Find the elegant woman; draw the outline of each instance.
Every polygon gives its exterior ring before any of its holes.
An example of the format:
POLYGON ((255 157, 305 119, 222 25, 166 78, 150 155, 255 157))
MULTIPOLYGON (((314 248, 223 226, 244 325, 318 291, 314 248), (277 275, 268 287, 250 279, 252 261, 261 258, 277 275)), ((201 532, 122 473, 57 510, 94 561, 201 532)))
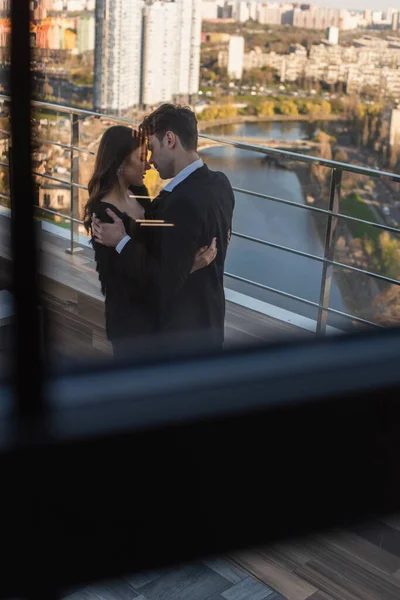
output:
MULTIPOLYGON (((104 222, 112 222, 106 211, 110 209, 123 220, 127 235, 144 236, 147 228, 137 227, 134 221, 144 218, 145 209, 151 203, 143 180, 145 172, 150 168, 146 160, 146 143, 137 131, 125 126, 113 126, 106 131, 102 137, 96 157, 94 172, 89 184, 89 198, 85 207, 84 224, 87 231, 91 232, 92 215, 104 222)), ((146 293, 145 282, 141 285, 125 278, 118 270, 118 255, 114 248, 109 248, 98 243, 92 238, 96 264, 102 292, 105 296, 105 311, 107 336, 112 343, 115 354, 123 354, 138 341, 144 341, 156 331, 154 314, 146 293)), ((192 272, 207 266, 215 258, 216 250, 213 244, 206 248, 199 249, 193 265, 192 272)))

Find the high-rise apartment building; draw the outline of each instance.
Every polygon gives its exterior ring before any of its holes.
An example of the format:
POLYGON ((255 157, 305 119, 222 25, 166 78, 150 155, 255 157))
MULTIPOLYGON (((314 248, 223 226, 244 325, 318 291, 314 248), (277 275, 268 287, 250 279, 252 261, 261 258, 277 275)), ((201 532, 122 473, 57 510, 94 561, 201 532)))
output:
POLYGON ((400 146, 400 108, 398 107, 391 110, 390 121, 389 140, 390 146, 400 146))
POLYGON ((189 97, 193 97, 198 93, 199 87, 200 65, 201 35, 201 0, 191 0, 192 4, 191 31, 191 44, 190 55, 189 78, 189 97))
POLYGON ((95 14, 96 26, 94 87, 94 109, 118 114, 132 107, 139 105, 140 97, 142 38, 142 0, 97 0, 95 14))
POLYGON ((78 18, 77 33, 77 45, 79 53, 83 53, 89 51, 93 51, 95 47, 95 20, 93 16, 87 16, 78 18))
POLYGON ((129 108, 139 105, 152 106, 162 102, 178 101, 187 102, 198 93, 199 82, 202 9, 202 0, 97 0, 95 17, 96 23, 94 101, 95 109, 119 113, 129 108))
POLYGON ((82 11, 86 8, 86 4, 85 0, 67 0, 66 5, 66 10, 69 12, 78 12, 82 11))
POLYGON ((152 106, 162 102, 170 102, 176 90, 176 74, 179 18, 178 20, 178 3, 159 1, 144 7, 143 27, 144 29, 143 60, 142 105, 152 106))
POLYGON ((202 0, 202 19, 207 20, 214 19, 218 18, 218 4, 217 0, 202 0))
POLYGON ((189 95, 189 86, 191 63, 192 18, 193 6, 192 0, 176 0, 178 17, 178 30, 176 52, 176 63, 175 92, 176 96, 185 100, 189 95))
POLYGON ((245 46, 244 42, 244 38, 241 36, 231 36, 229 43, 228 54, 228 64, 227 68, 229 77, 240 80, 242 77, 243 72, 244 50, 245 46))
POLYGON ((144 33, 142 83, 142 105, 151 105, 164 101, 178 100, 182 102, 188 102, 190 98, 198 93, 199 82, 202 9, 202 0, 153 0, 147 2, 144 8, 144 33))
POLYGON ((248 6, 248 1, 237 1, 234 7, 234 18, 240 22, 246 22, 250 17, 249 7, 248 6))
POLYGON ((293 24, 296 27, 315 29, 325 29, 331 26, 335 26, 340 28, 340 9, 321 7, 313 5, 302 5, 301 7, 297 7, 294 9, 293 24))

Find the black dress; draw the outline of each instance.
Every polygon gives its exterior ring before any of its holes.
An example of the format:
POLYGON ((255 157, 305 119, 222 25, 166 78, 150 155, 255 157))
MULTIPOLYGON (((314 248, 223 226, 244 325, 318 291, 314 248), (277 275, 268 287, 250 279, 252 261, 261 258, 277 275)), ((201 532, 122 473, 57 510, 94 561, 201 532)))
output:
MULTIPOLYGON (((101 285, 101 290, 105 297, 105 315, 107 335, 113 346, 114 355, 121 355, 129 351, 140 349, 140 344, 146 345, 148 340, 154 333, 156 328, 154 308, 150 306, 148 294, 146 294, 146 281, 135 281, 127 277, 123 270, 119 268, 119 256, 115 249, 104 246, 92 239, 92 243, 95 254, 96 267, 101 285)), ((127 214, 122 212, 113 205, 99 200, 92 209, 101 222, 113 222, 106 212, 108 207, 123 221, 127 234, 142 238, 144 244, 146 231, 142 228, 138 228, 135 232, 135 222, 127 214)), ((144 199, 137 200, 146 208, 150 203, 144 199)), ((144 187, 144 193, 141 195, 147 195, 147 191, 144 187)))

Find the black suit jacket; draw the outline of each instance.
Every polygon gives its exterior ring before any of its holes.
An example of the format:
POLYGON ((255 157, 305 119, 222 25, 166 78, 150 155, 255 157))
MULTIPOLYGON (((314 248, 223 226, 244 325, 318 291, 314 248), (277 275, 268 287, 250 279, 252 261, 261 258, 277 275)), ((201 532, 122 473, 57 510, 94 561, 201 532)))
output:
POLYGON ((231 227, 234 205, 234 194, 228 178, 222 172, 213 172, 204 165, 179 184, 169 193, 163 193, 153 201, 146 213, 147 219, 162 219, 175 225, 167 228, 146 228, 146 237, 133 236, 123 249, 117 262, 118 267, 125 276, 146 287, 149 303, 154 311, 158 332, 169 335, 171 340, 174 333, 204 343, 208 347, 221 348, 224 336, 225 299, 223 284, 224 263, 228 244, 228 233, 231 227), (217 259, 207 267, 191 274, 191 270, 197 250, 203 246, 209 245, 213 237, 217 238, 217 259))

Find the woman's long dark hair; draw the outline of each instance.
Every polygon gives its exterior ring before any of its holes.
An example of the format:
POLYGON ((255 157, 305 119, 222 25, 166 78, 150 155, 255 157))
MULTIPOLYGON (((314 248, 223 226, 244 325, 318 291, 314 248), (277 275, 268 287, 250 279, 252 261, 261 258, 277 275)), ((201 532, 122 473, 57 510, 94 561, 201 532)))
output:
POLYGON ((124 161, 133 151, 142 146, 145 153, 144 139, 143 135, 127 126, 113 126, 106 130, 101 139, 96 158, 94 172, 88 185, 89 197, 84 210, 84 226, 89 233, 91 226, 91 221, 95 203, 105 197, 113 188, 118 180, 118 176, 117 171, 124 161))

